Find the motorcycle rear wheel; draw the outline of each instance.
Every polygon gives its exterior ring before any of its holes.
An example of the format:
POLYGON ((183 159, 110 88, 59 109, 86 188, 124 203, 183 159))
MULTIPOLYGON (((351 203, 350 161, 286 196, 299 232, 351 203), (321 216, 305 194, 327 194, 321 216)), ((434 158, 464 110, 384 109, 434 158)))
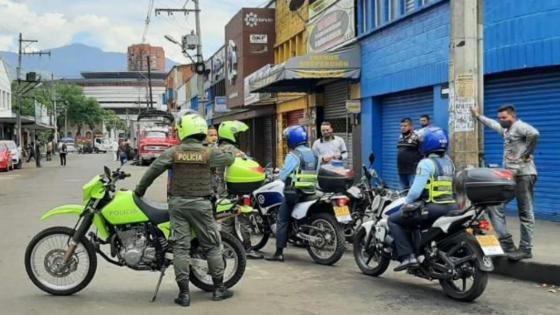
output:
MULTIPOLYGON (((244 274, 247 260, 244 248, 241 242, 235 237, 229 233, 221 232, 221 236, 224 250, 224 262, 225 272, 223 281, 226 288, 230 288, 237 284, 244 274), (228 273, 228 265, 233 264, 234 270, 228 273)), ((208 270, 195 270, 191 267, 189 279, 191 283, 198 288, 205 291, 210 292, 214 289, 214 287, 211 276, 208 274, 208 270)))
POLYGON ((353 252, 356 263, 361 271, 365 274, 371 276, 375 277, 379 276, 384 273, 387 269, 390 263, 390 257, 381 253, 376 250, 373 255, 369 255, 365 247, 366 239, 366 230, 362 228, 357 233, 354 239, 353 246, 353 252), (372 261, 376 264, 370 265, 372 261))
MULTIPOLYGON (((468 278, 466 276, 456 279, 443 279, 439 281, 442 288, 446 295, 456 300, 466 302, 471 302, 480 296, 484 291, 487 285, 488 279, 488 273, 479 269, 476 259, 472 261, 466 262, 462 265, 468 265, 467 267, 474 271, 468 278), (471 284, 468 290, 467 288, 467 280, 470 280, 471 284)), ((476 240, 472 237, 468 237, 465 233, 465 237, 447 246, 442 250, 446 250, 455 247, 459 241, 464 244, 459 250, 449 257, 451 259, 458 259, 472 255, 476 255, 476 252, 472 249, 479 246, 476 240)))
POLYGON ((251 247, 256 251, 261 250, 267 243, 271 235, 271 229, 268 222, 267 218, 263 216, 259 213, 254 213, 250 215, 251 229, 251 247))
POLYGON ((97 266, 97 258, 93 245, 85 236, 81 238, 69 266, 62 266, 61 262, 68 244, 75 230, 65 227, 58 226, 45 229, 34 237, 26 248, 25 257, 25 266, 27 274, 33 283, 40 289, 52 295, 63 296, 71 295, 78 292, 86 287, 90 282, 95 274, 97 266), (73 280, 75 275, 78 275, 77 279, 73 280), (67 279, 70 283, 64 283, 67 279))
POLYGON ((343 256, 345 249, 345 236, 338 222, 332 214, 324 213, 314 213, 310 219, 310 225, 320 229, 329 229, 324 234, 318 234, 312 231, 309 235, 320 237, 321 239, 321 248, 312 242, 308 242, 307 249, 310 256, 317 263, 323 265, 331 265, 339 261, 343 256), (332 250, 331 255, 321 255, 321 252, 326 244, 323 243, 328 243, 332 250))

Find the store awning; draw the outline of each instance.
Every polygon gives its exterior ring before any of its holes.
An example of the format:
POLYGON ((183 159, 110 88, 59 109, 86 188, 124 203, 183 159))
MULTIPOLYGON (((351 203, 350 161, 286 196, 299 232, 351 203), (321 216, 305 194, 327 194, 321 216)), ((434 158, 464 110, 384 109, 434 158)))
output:
POLYGON ((272 66, 266 71, 262 71, 261 75, 254 77, 249 83, 251 92, 308 92, 314 90, 321 81, 330 80, 338 80, 342 79, 355 80, 360 78, 361 58, 359 45, 354 45, 331 51, 316 53, 311 53, 303 56, 293 57, 284 63, 272 66))
MULTIPOLYGON (((22 129, 35 130, 47 130, 52 129, 54 131, 55 127, 51 125, 45 124, 39 121, 37 123, 34 118, 35 117, 29 116, 23 116, 22 114, 21 119, 22 129)), ((17 119, 15 114, 10 115, 12 116, 4 117, 0 117, 0 123, 13 124, 17 124, 17 119)))
POLYGON ((237 120, 244 120, 264 116, 269 115, 273 115, 275 112, 274 107, 272 106, 259 105, 259 106, 252 108, 248 108, 234 109, 229 112, 225 113, 214 113, 212 120, 212 124, 218 124, 224 121, 237 120))

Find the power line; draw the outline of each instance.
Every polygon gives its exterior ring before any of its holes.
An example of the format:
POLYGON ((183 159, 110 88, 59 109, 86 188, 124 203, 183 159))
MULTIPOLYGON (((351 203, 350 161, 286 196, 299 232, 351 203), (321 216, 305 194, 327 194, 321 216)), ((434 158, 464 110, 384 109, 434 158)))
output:
POLYGON ((146 39, 146 37, 149 26, 151 15, 154 5, 154 0, 149 0, 148 5, 148 9, 147 16, 146 16, 144 29, 142 37, 142 43, 145 43, 146 39))

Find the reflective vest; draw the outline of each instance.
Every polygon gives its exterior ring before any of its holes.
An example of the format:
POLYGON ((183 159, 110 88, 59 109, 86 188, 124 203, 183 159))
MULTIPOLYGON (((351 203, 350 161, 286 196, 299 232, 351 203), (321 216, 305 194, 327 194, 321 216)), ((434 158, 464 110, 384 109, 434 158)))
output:
POLYGON ((424 195, 427 196, 426 202, 438 204, 449 204, 455 202, 453 192, 453 179, 455 171, 455 167, 452 161, 447 157, 433 157, 429 160, 434 164, 434 169, 426 185, 424 195))
POLYGON ((294 170, 290 176, 291 183, 294 187, 303 192, 311 194, 315 192, 315 190, 317 183, 317 158, 311 149, 304 147, 298 147, 289 154, 295 155, 299 159, 300 163, 298 167, 294 170))

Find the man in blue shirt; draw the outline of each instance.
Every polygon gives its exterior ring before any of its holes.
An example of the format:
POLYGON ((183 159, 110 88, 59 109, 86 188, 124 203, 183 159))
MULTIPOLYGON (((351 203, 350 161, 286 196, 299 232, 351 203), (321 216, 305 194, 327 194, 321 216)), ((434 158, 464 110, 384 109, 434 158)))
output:
POLYGON ((390 215, 388 225, 394 239, 396 251, 401 264, 393 270, 400 271, 410 268, 418 267, 419 263, 416 256, 419 252, 418 243, 420 236, 420 230, 429 226, 438 218, 455 209, 456 205, 453 194, 453 178, 455 170, 454 164, 446 154, 448 139, 444 131, 437 127, 427 127, 422 136, 420 150, 424 157, 419 163, 414 181, 407 195, 405 203, 399 212, 390 215), (420 214, 422 208, 412 204, 418 201, 424 201, 427 215, 420 214))
POLYGON ((281 180, 285 183, 284 196, 284 200, 278 211, 277 221, 276 244, 276 251, 273 256, 265 258, 271 261, 284 261, 283 250, 287 244, 291 213, 300 196, 307 194, 311 194, 315 192, 316 178, 317 158, 308 145, 308 139, 307 130, 302 126, 296 125, 288 127, 284 130, 283 135, 291 151, 287 155, 284 162, 284 166, 279 175, 281 180), (315 180, 309 178, 314 176, 311 174, 315 174, 315 180))

